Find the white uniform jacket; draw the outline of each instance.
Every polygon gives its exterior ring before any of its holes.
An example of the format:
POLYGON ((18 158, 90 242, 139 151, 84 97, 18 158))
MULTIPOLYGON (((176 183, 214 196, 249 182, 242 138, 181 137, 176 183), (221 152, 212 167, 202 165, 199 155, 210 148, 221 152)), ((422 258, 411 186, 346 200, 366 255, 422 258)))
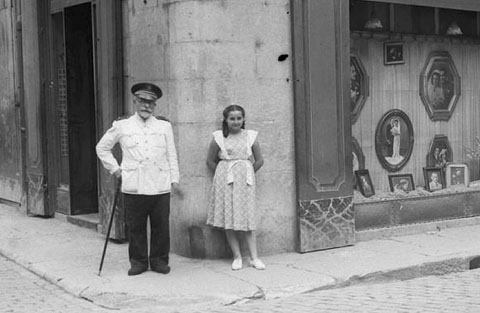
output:
POLYGON ((113 122, 112 126, 99 141, 96 147, 96 152, 104 167, 112 174, 120 168, 122 169, 122 192, 132 194, 152 195, 169 193, 173 182, 179 182, 179 174, 177 157, 171 124, 167 121, 159 120, 152 116, 145 121, 136 113, 130 118, 113 122), (111 151, 116 143, 120 144, 122 152, 122 162, 120 167, 111 151))

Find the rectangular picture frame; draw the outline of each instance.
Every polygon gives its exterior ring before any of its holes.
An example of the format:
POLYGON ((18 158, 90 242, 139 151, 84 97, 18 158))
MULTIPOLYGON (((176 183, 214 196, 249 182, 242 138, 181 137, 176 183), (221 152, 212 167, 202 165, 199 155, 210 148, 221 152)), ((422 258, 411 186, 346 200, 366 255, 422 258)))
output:
POLYGON ((409 173, 407 174, 392 174, 388 175, 388 179, 390 188, 390 191, 394 192, 398 191, 402 191, 407 193, 411 191, 415 190, 415 186, 413 178, 413 174, 409 173))
POLYGON ((436 167, 424 167, 423 170, 425 186, 426 191, 432 192, 446 188, 446 186, 442 168, 436 167))
POLYGON ((386 65, 390 65, 401 64, 405 63, 403 45, 404 47, 404 42, 385 42, 384 45, 384 64, 386 65))
POLYGON ((354 172, 356 179, 358 188, 362 195, 367 198, 373 196, 375 193, 374 187, 368 170, 366 169, 361 169, 363 170, 358 170, 354 172))
POLYGON ((446 185, 447 188, 452 187, 469 187, 469 169, 467 164, 461 163, 449 163, 446 167, 445 175, 446 185))

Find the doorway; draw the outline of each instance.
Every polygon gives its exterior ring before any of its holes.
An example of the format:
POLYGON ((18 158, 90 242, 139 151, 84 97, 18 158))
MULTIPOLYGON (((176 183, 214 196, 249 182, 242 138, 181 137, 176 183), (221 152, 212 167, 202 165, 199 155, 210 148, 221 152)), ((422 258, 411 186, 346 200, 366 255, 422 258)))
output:
POLYGON ((53 42, 55 86, 56 124, 56 132, 57 177, 56 211, 69 215, 89 214, 98 212, 98 202, 97 163, 95 151, 96 137, 96 118, 94 32, 94 6, 88 2, 82 4, 66 7, 59 12, 52 14, 53 42))

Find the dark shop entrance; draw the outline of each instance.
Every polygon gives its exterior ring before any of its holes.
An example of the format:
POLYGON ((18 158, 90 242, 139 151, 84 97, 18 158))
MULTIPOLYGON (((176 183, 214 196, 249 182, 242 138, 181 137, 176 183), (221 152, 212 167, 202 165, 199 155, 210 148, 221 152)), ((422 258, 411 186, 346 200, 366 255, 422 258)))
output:
POLYGON ((53 59, 55 95, 55 125, 47 125, 55 128, 56 137, 55 151, 47 152, 56 154, 57 177, 56 182, 56 211, 69 215, 85 214, 98 212, 98 199, 97 164, 95 152, 96 136, 96 110, 94 36, 94 12, 95 8, 92 3, 89 2, 62 8, 51 14, 53 34, 53 59))

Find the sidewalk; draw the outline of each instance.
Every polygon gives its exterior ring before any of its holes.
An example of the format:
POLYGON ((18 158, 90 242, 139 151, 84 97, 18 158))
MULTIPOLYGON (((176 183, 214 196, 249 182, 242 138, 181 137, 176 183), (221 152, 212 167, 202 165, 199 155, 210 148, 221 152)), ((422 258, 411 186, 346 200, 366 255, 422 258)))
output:
POLYGON ((154 308, 162 312, 190 312, 257 299, 266 299, 287 296, 316 289, 338 287, 356 283, 411 278, 427 275, 467 270, 472 259, 480 256, 480 225, 452 228, 447 228, 421 234, 360 242, 354 246, 304 254, 286 253, 262 258, 268 268, 264 271, 258 271, 250 267, 235 272, 230 269, 230 260, 195 260, 171 254, 172 272, 166 276, 149 271, 141 275, 132 277, 127 276, 128 267, 127 244, 109 243, 101 278, 97 274, 104 242, 104 235, 59 220, 29 217, 15 208, 0 204, 0 253, 8 258, 70 292, 105 307, 128 312, 138 309, 154 308))

